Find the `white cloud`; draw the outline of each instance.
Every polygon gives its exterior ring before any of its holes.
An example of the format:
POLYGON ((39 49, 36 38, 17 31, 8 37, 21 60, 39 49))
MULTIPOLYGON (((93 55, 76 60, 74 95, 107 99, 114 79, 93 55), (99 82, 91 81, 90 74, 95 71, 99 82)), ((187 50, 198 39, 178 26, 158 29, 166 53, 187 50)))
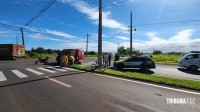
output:
POLYGON ((50 30, 46 29, 46 33, 48 33, 54 35, 63 37, 68 38, 73 38, 76 37, 69 34, 63 32, 52 30, 50 30))
POLYGON ((123 40, 131 40, 129 38, 121 36, 119 36, 115 37, 123 40))
MULTIPOLYGON (((99 17, 98 16, 99 12, 97 7, 92 7, 87 3, 83 1, 71 0, 60 0, 60 2, 65 3, 63 4, 67 3, 71 4, 73 6, 80 12, 86 14, 89 18, 89 19, 93 21, 94 24, 98 24, 99 17)), ((103 11, 105 12, 102 12, 102 20, 103 18, 102 22, 103 26, 108 28, 117 29, 124 31, 127 30, 127 26, 126 28, 125 25, 122 24, 115 20, 110 17, 111 16, 111 12, 107 11, 103 11)))
POLYGON ((61 42, 65 40, 49 37, 38 33, 36 34, 31 34, 27 36, 33 39, 42 40, 46 40, 57 41, 61 41, 61 42))
POLYGON ((67 39, 72 38, 77 38, 75 36, 68 34, 64 32, 52 30, 39 28, 28 28, 29 30, 37 33, 43 33, 56 36, 67 38, 67 39))
MULTIPOLYGON (((196 51, 200 49, 200 38, 196 39, 192 39, 192 34, 193 34, 195 30, 191 29, 187 29, 179 32, 175 35, 166 39, 161 38, 163 37, 156 36, 159 34, 154 32, 144 34, 150 38, 150 41, 146 41, 136 42, 138 41, 133 42, 133 47, 144 52, 151 52, 154 50, 152 49, 159 50, 160 50, 164 52, 170 52, 174 51, 179 52, 188 52, 194 50, 196 51)), ((122 46, 129 47, 130 43, 128 42, 125 42, 120 44, 120 46, 122 46)))

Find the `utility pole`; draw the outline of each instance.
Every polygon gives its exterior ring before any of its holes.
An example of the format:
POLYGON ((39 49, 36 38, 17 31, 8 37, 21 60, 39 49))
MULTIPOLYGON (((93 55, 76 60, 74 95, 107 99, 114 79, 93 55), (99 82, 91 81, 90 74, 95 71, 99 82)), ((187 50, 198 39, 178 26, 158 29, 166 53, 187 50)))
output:
POLYGON ((24 38, 23 27, 21 27, 22 39, 22 45, 26 45, 24 43, 24 38))
POLYGON ((132 55, 132 10, 130 13, 130 53, 128 54, 132 55))
POLYGON ((98 64, 102 65, 102 0, 99 0, 99 20, 98 33, 98 64))
POLYGON ((88 50, 88 37, 90 36, 87 32, 87 36, 86 34, 87 38, 86 45, 86 56, 87 58, 88 50))

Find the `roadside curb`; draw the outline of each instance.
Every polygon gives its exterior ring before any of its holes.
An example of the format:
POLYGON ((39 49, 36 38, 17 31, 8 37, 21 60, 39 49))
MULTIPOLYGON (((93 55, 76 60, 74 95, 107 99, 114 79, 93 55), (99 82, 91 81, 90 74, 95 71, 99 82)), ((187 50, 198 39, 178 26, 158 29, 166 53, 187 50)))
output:
MULTIPOLYGON (((112 76, 126 79, 130 79, 133 80, 146 82, 154 84, 164 85, 170 87, 174 87, 180 89, 180 88, 184 89, 188 89, 198 91, 199 93, 200 89, 193 88, 181 86, 182 85, 168 84, 164 82, 156 82, 149 80, 142 79, 134 78, 123 76, 116 75, 103 72, 98 72, 96 71, 92 72, 89 70, 75 68, 71 67, 74 69, 78 69, 77 70, 89 72, 94 73, 98 73, 99 74, 112 76)), ((185 79, 183 79, 175 77, 166 77, 169 78, 176 79, 185 80, 198 81, 200 80, 185 79)), ((157 76, 161 76, 159 75, 154 75, 157 76)), ((164 77, 166 76, 162 76, 160 77, 164 77)))

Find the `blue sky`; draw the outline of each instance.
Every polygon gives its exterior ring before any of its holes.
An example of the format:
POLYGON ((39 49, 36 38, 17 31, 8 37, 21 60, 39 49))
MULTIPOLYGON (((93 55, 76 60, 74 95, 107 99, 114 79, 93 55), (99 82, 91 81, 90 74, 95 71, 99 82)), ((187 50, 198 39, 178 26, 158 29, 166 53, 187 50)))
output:
MULTIPOLYGON (((128 30, 130 25, 130 11, 133 11, 133 26, 137 29, 133 33, 133 47, 138 50, 145 52, 152 52, 153 50, 161 50, 164 52, 178 51, 183 52, 188 52, 192 50, 200 50, 200 6, 199 8, 200 0, 129 0, 118 4, 117 3, 125 0, 103 0, 103 6, 107 6, 103 8, 103 52, 116 52, 118 45, 128 47, 130 46, 129 34, 128 30), (156 23, 167 23, 165 24, 154 24, 156 23), (114 5, 108 6, 112 3, 114 5), (150 25, 144 25, 146 24, 152 24, 150 25)), ((53 49, 80 48, 85 49, 86 43, 86 34, 89 33, 89 51, 97 51, 98 23, 98 0, 57 0, 49 9, 33 22, 29 26, 25 26, 26 23, 45 6, 51 1, 49 0, 2 0, 0 6, 0 22, 3 23, 17 26, 24 27, 26 49, 29 50, 32 48, 41 47, 53 49)), ((4 28, 0 24, 0 44, 12 44, 16 43, 16 36, 20 44, 21 42, 21 33, 20 31, 4 28)))

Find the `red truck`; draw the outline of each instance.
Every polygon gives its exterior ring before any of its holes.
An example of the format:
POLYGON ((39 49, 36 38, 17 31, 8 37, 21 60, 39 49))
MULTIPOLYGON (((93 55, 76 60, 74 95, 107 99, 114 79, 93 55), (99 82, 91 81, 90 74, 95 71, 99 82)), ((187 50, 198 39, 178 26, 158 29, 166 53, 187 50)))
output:
MULTIPOLYGON (((85 58, 84 55, 84 50, 80 48, 78 49, 65 49, 61 51, 60 55, 64 54, 69 56, 73 56, 75 59, 75 63, 81 63, 84 59, 85 58)), ((60 63, 59 60, 60 58, 59 57, 61 56, 57 56, 57 62, 60 63)))
POLYGON ((0 59, 13 59, 25 57, 25 46, 24 45, 10 44, 0 44, 0 59))

